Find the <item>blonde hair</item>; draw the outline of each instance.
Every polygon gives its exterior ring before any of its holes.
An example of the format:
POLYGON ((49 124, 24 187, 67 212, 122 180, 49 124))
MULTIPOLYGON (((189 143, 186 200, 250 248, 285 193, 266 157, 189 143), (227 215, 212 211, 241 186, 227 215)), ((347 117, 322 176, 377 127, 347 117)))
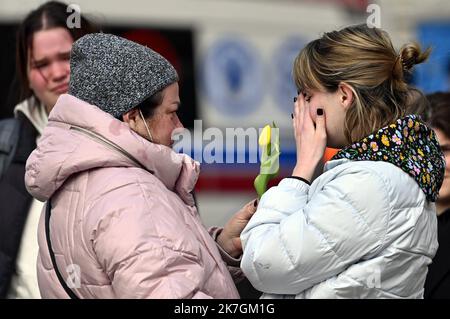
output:
POLYGON ((357 25, 326 33, 320 38, 313 41, 306 45, 295 59, 293 72, 297 88, 301 91, 306 89, 330 92, 335 92, 342 81, 351 87, 354 94, 354 98, 351 106, 346 113, 344 132, 348 142, 354 142, 385 126, 399 118, 405 115, 408 92, 408 86, 404 78, 413 66, 426 60, 431 52, 430 48, 423 53, 418 43, 410 43, 403 46, 397 54, 387 33, 377 28, 370 28, 365 25, 357 25))

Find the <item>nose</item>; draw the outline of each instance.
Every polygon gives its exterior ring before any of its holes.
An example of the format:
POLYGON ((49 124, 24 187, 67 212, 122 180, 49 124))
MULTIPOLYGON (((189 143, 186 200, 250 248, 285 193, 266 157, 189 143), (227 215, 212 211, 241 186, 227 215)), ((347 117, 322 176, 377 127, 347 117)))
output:
POLYGON ((51 64, 51 72, 50 76, 53 81, 57 82, 61 82, 66 79, 70 72, 70 64, 66 61, 58 61, 51 64))
POLYGON ((177 121, 176 124, 176 128, 182 128, 180 129, 184 128, 184 126, 181 122, 177 114, 176 121, 177 121))

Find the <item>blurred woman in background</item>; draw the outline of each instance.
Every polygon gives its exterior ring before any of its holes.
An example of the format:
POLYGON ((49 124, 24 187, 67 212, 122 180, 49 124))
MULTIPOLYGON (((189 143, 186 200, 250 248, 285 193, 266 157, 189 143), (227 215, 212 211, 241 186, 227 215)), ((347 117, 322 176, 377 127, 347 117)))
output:
POLYGON ((450 92, 440 92, 428 95, 429 109, 426 120, 435 131, 437 136, 446 160, 445 172, 443 184, 439 191, 439 196, 436 203, 436 210, 438 217, 438 239, 439 247, 431 265, 429 267, 429 271, 425 285, 425 298, 436 299, 450 299, 450 125, 449 121, 450 117, 450 92))
POLYGON ((29 155, 36 146, 36 142, 47 123, 47 117, 59 96, 68 91, 69 75, 70 70, 69 59, 73 42, 82 36, 95 30, 94 26, 84 17, 80 17, 80 27, 69 28, 67 24, 71 14, 67 12, 67 5, 61 2, 51 1, 44 4, 28 14, 18 28, 16 54, 17 72, 20 83, 21 102, 14 108, 14 114, 20 127, 19 139, 11 163, 0 180, 0 298, 40 298, 37 282, 36 265, 38 251, 37 236, 37 225, 43 204, 30 196, 24 186, 25 162, 29 155))

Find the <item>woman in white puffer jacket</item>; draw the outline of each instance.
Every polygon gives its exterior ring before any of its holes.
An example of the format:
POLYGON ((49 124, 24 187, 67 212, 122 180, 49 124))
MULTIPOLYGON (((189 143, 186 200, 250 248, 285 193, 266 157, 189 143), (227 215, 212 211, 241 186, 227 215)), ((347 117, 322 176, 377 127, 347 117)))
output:
POLYGON ((256 213, 241 234, 244 251, 241 267, 253 286, 265 293, 264 297, 315 298, 422 298, 427 269, 437 249, 435 201, 443 179, 444 159, 434 133, 416 115, 406 115, 406 98, 408 91, 405 75, 413 65, 424 61, 430 52, 422 52, 417 44, 406 44, 397 55, 387 34, 379 29, 360 25, 328 33, 307 45, 300 53, 294 64, 294 77, 300 94, 295 100, 293 121, 297 150, 297 162, 291 178, 283 179, 278 186, 270 189, 262 197, 256 213), (314 169, 322 157, 326 146, 342 149, 325 165, 324 173, 310 184, 314 169))

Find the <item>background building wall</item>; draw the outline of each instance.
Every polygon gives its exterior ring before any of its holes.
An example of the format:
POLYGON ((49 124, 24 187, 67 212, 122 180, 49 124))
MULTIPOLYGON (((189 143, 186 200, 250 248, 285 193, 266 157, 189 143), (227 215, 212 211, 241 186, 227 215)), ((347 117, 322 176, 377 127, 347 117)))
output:
MULTIPOLYGON (((375 4, 379 10, 380 26, 389 32, 396 48, 411 40, 428 41, 424 25, 434 24, 445 25, 450 23, 450 1, 444 0, 421 1, 417 0, 342 1, 334 0, 311 1, 290 0, 129 0, 125 2, 117 0, 79 0, 71 2, 81 7, 81 12, 105 27, 142 27, 171 30, 192 30, 193 69, 195 81, 193 105, 183 104, 186 111, 195 109, 196 118, 202 119, 203 130, 211 127, 220 128, 224 133, 226 128, 260 128, 274 121, 280 128, 282 157, 280 177, 288 175, 295 163, 295 153, 290 114, 292 109, 292 98, 296 94, 291 75, 292 60, 304 44, 325 32, 357 23, 366 23, 373 11, 366 12, 369 5, 375 4)), ((223 225, 232 213, 256 196, 251 184, 258 171, 259 164, 231 164, 221 165, 202 163, 202 174, 196 194, 201 215, 206 225, 223 225)), ((0 23, 18 23, 26 13, 43 2, 28 0, 0 0, 0 23)), ((450 40, 450 33, 446 39, 432 39, 440 43, 439 60, 431 60, 431 67, 420 69, 416 77, 419 87, 435 74, 442 76, 450 55, 445 46, 450 40)), ((450 82, 444 82, 439 89, 449 89, 450 82)), ((2 44, 4 49, 12 43, 10 39, 2 44)), ((426 91, 432 91, 434 87, 426 87, 426 91)))

